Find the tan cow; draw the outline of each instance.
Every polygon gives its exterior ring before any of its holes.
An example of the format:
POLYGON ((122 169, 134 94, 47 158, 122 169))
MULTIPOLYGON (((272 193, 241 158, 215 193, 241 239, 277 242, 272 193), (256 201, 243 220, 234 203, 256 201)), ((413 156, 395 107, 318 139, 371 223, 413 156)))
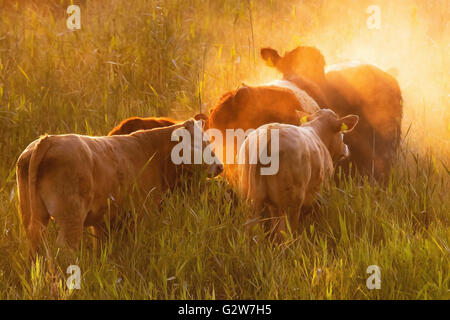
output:
POLYGON ((278 232, 286 230, 286 220, 288 220, 291 230, 297 230, 301 209, 303 205, 311 206, 321 187, 333 174, 333 162, 349 156, 348 148, 343 141, 343 134, 352 131, 360 118, 355 115, 349 115, 340 119, 331 109, 323 109, 311 115, 306 117, 307 122, 299 126, 287 124, 274 123, 263 125, 248 135, 239 152, 238 161, 239 190, 241 195, 252 203, 257 213, 269 214, 275 223, 273 229, 278 232), (278 171, 274 174, 263 174, 264 167, 259 160, 255 161, 263 151, 267 154, 273 153, 270 157, 278 159, 278 171), (258 149, 259 140, 267 136, 267 143, 258 149), (278 144, 273 144, 273 130, 277 130, 278 144), (268 146, 277 146, 278 150, 268 146))
MULTIPOLYGON (((172 188, 182 172, 190 174, 196 167, 206 171, 211 178, 222 172, 223 167, 219 160, 209 165, 202 163, 196 165, 184 163, 177 165, 172 161, 172 149, 181 142, 176 141, 178 132, 183 131, 192 135, 198 131, 204 140, 201 145, 203 151, 209 144, 209 138, 202 133, 203 122, 191 119, 182 123, 162 128, 138 131, 128 135, 104 137, 93 137, 73 134, 45 136, 31 143, 21 155, 17 163, 17 181, 19 193, 19 204, 26 233, 32 245, 32 254, 38 249, 42 234, 50 218, 54 218, 59 227, 57 245, 67 245, 71 248, 77 248, 80 242, 84 227, 93 226, 96 233, 101 236, 105 228, 104 216, 109 214, 112 222, 120 220, 118 214, 126 209, 129 198, 133 199, 135 203, 157 206, 161 198, 162 192, 172 188)), ((192 153, 199 148, 192 138, 186 149, 192 153)))

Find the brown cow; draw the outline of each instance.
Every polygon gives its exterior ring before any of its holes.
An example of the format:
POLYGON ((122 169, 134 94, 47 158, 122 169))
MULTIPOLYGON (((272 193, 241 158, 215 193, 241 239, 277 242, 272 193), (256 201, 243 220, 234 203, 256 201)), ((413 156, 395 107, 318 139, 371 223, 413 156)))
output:
POLYGON ((346 135, 345 141, 349 146, 351 153, 349 160, 355 164, 361 173, 373 176, 377 179, 382 180, 388 175, 400 141, 402 113, 402 95, 397 81, 389 74, 372 65, 358 64, 330 66, 325 74, 325 59, 319 50, 313 47, 306 47, 302 46, 288 52, 282 57, 272 48, 261 48, 261 56, 269 65, 273 66, 283 74, 283 79, 292 83, 305 91, 318 102, 321 107, 331 108, 339 114, 356 114, 360 116, 359 126, 350 134, 346 135))
POLYGON ((225 173, 228 179, 232 182, 234 179, 234 157, 237 153, 245 137, 226 139, 226 129, 240 129, 245 132, 251 129, 255 129, 264 124, 272 122, 279 122, 293 124, 299 124, 298 114, 307 115, 305 109, 310 107, 303 105, 291 90, 274 86, 268 86, 254 87, 243 85, 237 90, 224 94, 216 107, 211 110, 207 125, 207 129, 216 129, 221 132, 223 139, 222 144, 215 142, 216 154, 222 161, 225 166, 225 173), (232 163, 226 160, 225 156, 231 147, 233 156, 232 163))
MULTIPOLYGON (((197 165, 184 164, 174 165, 171 149, 179 143, 172 138, 180 132, 187 132, 192 135, 196 129, 203 136, 202 149, 208 146, 210 140, 202 133, 202 122, 191 119, 182 123, 162 128, 138 131, 129 135, 105 137, 93 137, 73 134, 45 136, 31 143, 21 155, 17 163, 17 181, 19 193, 19 204, 25 230, 32 245, 33 254, 38 249, 42 234, 51 216, 59 226, 58 244, 76 248, 80 243, 84 226, 93 226, 96 233, 101 235, 105 229, 104 215, 109 215, 112 222, 117 221, 122 208, 126 208, 130 196, 136 204, 141 196, 146 201, 140 201, 154 207, 158 205, 161 198, 161 193, 173 187, 182 172, 192 172, 196 167, 206 171, 210 177, 220 174, 223 168, 219 161, 208 165, 201 163, 197 165)), ((192 156, 192 150, 199 150, 192 140, 183 151, 192 156)))
MULTIPOLYGON (((181 122, 171 118, 165 117, 144 117, 146 118, 138 117, 130 117, 132 118, 125 119, 108 133, 108 136, 117 135, 122 135, 129 134, 136 131, 141 130, 153 129, 156 128, 169 126, 181 122)), ((205 122, 209 119, 205 114, 198 114, 194 116, 194 120, 204 120, 205 122)))
MULTIPOLYGON (((297 230, 302 206, 312 206, 315 199, 322 185, 333 175, 333 162, 349 156, 348 148, 343 141, 343 134, 352 131, 358 121, 359 117, 355 115, 350 115, 340 119, 331 109, 323 109, 306 118, 309 121, 300 126, 276 123, 265 124, 249 134, 241 147, 238 158, 239 189, 241 196, 250 201, 255 208, 254 213, 259 214, 264 210, 270 212, 275 231, 286 231, 286 220, 288 220, 292 231, 297 230), (258 155, 261 151, 253 147, 261 144, 260 140, 266 135, 266 145, 261 145, 267 154, 271 153, 272 161, 278 161, 273 172, 262 171, 268 167, 262 165, 258 155), (272 131, 278 132, 272 137, 272 131), (276 137, 277 141, 268 141, 276 137)), ((253 217, 253 223, 257 220, 253 217)))

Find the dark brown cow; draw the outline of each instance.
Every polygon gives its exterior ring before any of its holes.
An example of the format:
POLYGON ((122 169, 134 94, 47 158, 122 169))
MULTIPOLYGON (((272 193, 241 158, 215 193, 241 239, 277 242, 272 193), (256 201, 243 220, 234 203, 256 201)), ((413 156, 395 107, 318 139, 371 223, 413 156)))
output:
POLYGON ((304 112, 304 108, 297 98, 290 90, 273 86, 268 86, 254 87, 243 85, 235 91, 224 94, 216 107, 212 109, 206 127, 210 129, 217 129, 222 133, 223 139, 223 149, 219 151, 220 146, 215 142, 216 154, 220 160, 221 159, 225 166, 225 174, 229 180, 234 180, 234 164, 225 161, 225 156, 227 152, 227 148, 233 148, 233 154, 236 155, 243 141, 236 138, 229 141, 226 138, 226 129, 241 129, 244 131, 251 129, 255 129, 264 124, 274 122, 278 122, 296 125, 299 125, 299 116, 309 114, 304 112))
POLYGON ((325 74, 325 59, 319 50, 313 47, 298 47, 281 57, 276 50, 269 48, 261 48, 261 55, 264 60, 283 74, 284 80, 290 81, 313 97, 322 108, 327 107, 332 109, 339 114, 357 114, 360 118, 359 124, 353 132, 345 136, 345 143, 349 146, 351 153, 349 160, 355 164, 360 172, 367 174, 381 180, 388 175, 400 141, 402 113, 402 95, 397 81, 389 74, 372 65, 362 64, 331 66, 329 71, 325 74))
MULTIPOLYGON (((141 130, 153 129, 156 128, 169 126, 181 122, 167 117, 131 117, 124 120, 109 132, 107 136, 118 135, 122 135, 129 134, 136 131, 141 130)), ((198 114, 194 116, 194 120, 204 120, 205 122, 209 119, 205 114, 198 114)))
POLYGON ((270 122, 281 122, 293 124, 298 124, 298 119, 296 115, 296 111, 304 111, 304 109, 299 101, 296 97, 290 90, 273 86, 257 87, 243 85, 235 91, 224 94, 215 108, 210 111, 210 115, 207 124, 207 128, 216 128, 220 130, 225 134, 225 129, 236 129, 240 128, 244 130, 253 129, 270 122))

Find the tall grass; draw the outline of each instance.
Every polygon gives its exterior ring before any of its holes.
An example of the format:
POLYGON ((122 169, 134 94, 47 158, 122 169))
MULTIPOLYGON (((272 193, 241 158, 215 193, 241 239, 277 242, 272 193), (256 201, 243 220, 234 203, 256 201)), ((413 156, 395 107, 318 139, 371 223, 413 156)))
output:
MULTIPOLYGON (((72 33, 65 28, 67 1, 0 1, 0 299, 198 299, 248 298, 301 299, 449 299, 450 197, 450 151, 448 59, 444 54, 445 35, 435 48, 424 41, 423 30, 438 13, 447 12, 440 7, 418 6, 421 19, 416 26, 416 41, 408 44, 422 53, 410 57, 417 67, 412 71, 407 62, 385 50, 365 50, 383 42, 382 38, 374 35, 371 41, 361 42, 367 31, 355 31, 350 22, 342 24, 346 14, 353 18, 352 23, 364 23, 364 5, 347 0, 350 13, 341 2, 299 1, 176 0, 156 1, 81 1, 82 29, 72 33), (317 210, 303 217, 298 237, 288 236, 282 245, 271 244, 260 229, 248 234, 243 227, 250 209, 223 179, 187 182, 165 198, 161 209, 148 212, 137 203, 120 229, 114 230, 99 253, 92 249, 92 235, 87 230, 81 250, 74 253, 59 251, 54 244, 57 226, 49 224, 48 253, 32 263, 28 260, 27 245, 17 208, 14 165, 19 154, 30 142, 46 132, 54 134, 73 132, 96 135, 106 134, 117 122, 128 116, 168 115, 181 119, 212 106, 223 93, 238 86, 242 82, 257 83, 279 76, 258 59, 258 47, 271 45, 279 49, 289 49, 300 43, 319 45, 330 62, 361 57, 385 67, 397 66, 405 98, 404 137, 402 149, 388 185, 384 188, 371 184, 364 178, 343 181, 320 196, 317 210), (80 267, 83 277, 81 290, 67 290, 67 266, 76 264, 80 267), (381 269, 381 290, 369 290, 366 285, 368 265, 378 265, 381 269), (141 223, 130 223, 142 215, 141 223)), ((408 16, 411 8, 398 4, 398 17, 408 16)))

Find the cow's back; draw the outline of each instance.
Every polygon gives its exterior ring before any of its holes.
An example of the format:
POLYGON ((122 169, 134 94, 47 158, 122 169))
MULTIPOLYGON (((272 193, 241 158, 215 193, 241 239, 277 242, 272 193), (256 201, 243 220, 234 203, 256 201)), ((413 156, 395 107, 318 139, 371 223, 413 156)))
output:
POLYGON ((350 160, 356 163, 362 172, 371 175, 373 170, 376 178, 384 178, 390 169, 390 165, 400 144, 402 112, 402 97, 398 82, 392 76, 376 67, 369 65, 356 65, 349 67, 330 71, 326 74, 327 84, 327 93, 334 110, 340 114, 356 114, 360 116, 359 124, 352 133, 346 135, 345 140, 349 146, 352 154, 350 160))
POLYGON ((168 118, 162 118, 164 117, 159 118, 151 117, 146 118, 136 117, 130 117, 132 118, 125 119, 108 133, 108 136, 117 135, 125 135, 140 130, 145 130, 163 127, 170 126, 176 123, 176 121, 172 119, 168 118))
POLYGON ((277 122, 295 124, 298 122, 295 111, 303 111, 302 106, 296 97, 290 90, 274 86, 256 87, 244 86, 233 92, 230 92, 224 95, 218 104, 211 112, 208 122, 209 128, 216 128, 220 130, 241 128, 242 129, 255 129, 264 124, 268 123, 277 122))
MULTIPOLYGON (((107 206, 107 200, 120 203, 122 199, 126 198, 141 170, 145 165, 147 158, 135 139, 129 136, 99 137, 92 137, 77 135, 62 135, 60 136, 50 136, 51 145, 39 168, 39 190, 42 195, 49 194, 51 197, 42 196, 48 207, 52 207, 52 198, 65 194, 80 197, 80 201, 85 202, 86 206, 90 206, 89 211, 93 214, 100 217, 102 209, 107 206), (54 186, 64 186, 56 193, 52 190, 54 186)), ((96 220, 95 217, 89 217, 89 221, 96 220)), ((139 179, 140 182, 146 179, 139 179)))
POLYGON ((279 136, 279 144, 278 157, 279 165, 278 172, 273 175, 261 175, 261 165, 240 164, 240 188, 243 195, 250 199, 258 198, 261 202, 266 202, 279 207, 294 207, 299 205, 298 200, 307 205, 311 205, 323 182, 331 176, 333 169, 332 161, 328 151, 320 139, 311 128, 301 127, 285 124, 266 124, 250 134, 241 148, 239 155, 239 162, 245 156, 253 158, 257 155, 249 155, 249 144, 257 143, 257 138, 263 131, 278 130, 279 136))
POLYGON ((216 107, 212 109, 208 121, 208 129, 219 129, 223 138, 222 145, 215 144, 216 154, 221 159, 225 166, 224 172, 230 182, 234 183, 236 178, 235 173, 235 165, 224 160, 227 154, 236 155, 241 147, 239 140, 227 141, 226 136, 227 129, 233 130, 240 129, 244 131, 257 128, 264 124, 276 122, 294 124, 298 124, 298 118, 295 110, 303 111, 302 106, 294 94, 288 89, 271 86, 261 87, 253 87, 243 86, 237 90, 224 95, 216 107))
POLYGON ((402 95, 397 80, 387 73, 372 65, 359 65, 328 72, 326 76, 328 84, 346 99, 347 103, 352 106, 357 105, 362 107, 361 111, 368 120, 371 126, 380 128, 380 134, 390 137, 393 136, 392 128, 386 124, 392 123, 392 126, 399 124, 402 118, 402 95))

